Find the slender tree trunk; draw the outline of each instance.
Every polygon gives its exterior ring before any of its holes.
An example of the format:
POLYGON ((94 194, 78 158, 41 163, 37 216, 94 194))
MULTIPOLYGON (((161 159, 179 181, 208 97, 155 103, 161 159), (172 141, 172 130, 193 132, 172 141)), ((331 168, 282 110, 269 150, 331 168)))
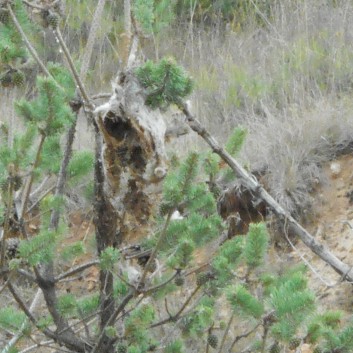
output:
MULTIPOLYGON (((117 227, 117 214, 114 208, 109 201, 104 190, 104 185, 105 179, 102 160, 102 137, 100 133, 96 131, 95 138, 96 142, 95 153, 95 183, 94 181, 95 188, 94 192, 95 196, 95 200, 94 204, 95 214, 94 222, 96 231, 96 236, 98 255, 99 255, 109 246, 115 246, 115 242, 117 227)), ((113 296, 113 277, 110 271, 101 270, 99 275, 100 283, 100 301, 101 305, 100 326, 103 331, 110 318, 111 313, 115 311, 115 302, 113 296)), ((107 337, 102 341, 106 343, 101 351, 102 353, 109 352, 112 348, 110 339, 107 337)))

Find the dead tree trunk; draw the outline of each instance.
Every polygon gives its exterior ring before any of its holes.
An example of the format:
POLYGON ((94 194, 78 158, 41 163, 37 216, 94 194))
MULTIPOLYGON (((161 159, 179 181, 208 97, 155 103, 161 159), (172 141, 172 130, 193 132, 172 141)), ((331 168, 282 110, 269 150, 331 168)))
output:
POLYGON ((135 229, 147 226, 152 213, 153 205, 149 186, 162 180, 166 174, 167 168, 164 142, 166 130, 166 125, 159 110, 152 110, 145 105, 145 93, 131 70, 119 74, 114 86, 114 93, 108 102, 98 107, 95 111, 99 128, 103 136, 104 142, 101 151, 101 157, 104 167, 104 193, 117 214, 117 242, 128 239, 131 232, 135 229))

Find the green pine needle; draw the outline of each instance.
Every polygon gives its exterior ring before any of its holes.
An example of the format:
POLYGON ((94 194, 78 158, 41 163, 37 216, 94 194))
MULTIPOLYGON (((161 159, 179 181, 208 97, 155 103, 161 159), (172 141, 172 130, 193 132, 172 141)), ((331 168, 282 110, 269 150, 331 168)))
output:
POLYGON ((91 295, 78 300, 76 304, 80 315, 84 316, 83 317, 88 315, 92 313, 97 310, 98 310, 100 303, 100 298, 98 294, 95 293, 91 295))
POLYGON ((93 170, 94 160, 94 154, 90 151, 80 151, 75 153, 74 153, 72 158, 69 163, 68 168, 68 174, 69 180, 71 184, 75 184, 85 176, 89 174, 93 170))
POLYGON ((71 317, 76 314, 77 308, 77 304, 76 299, 73 294, 66 294, 58 298, 57 308, 62 315, 66 317, 71 317))
POLYGON ((150 106, 154 109, 159 108, 166 109, 170 104, 177 103, 183 98, 190 94, 193 88, 193 83, 191 79, 180 66, 177 65, 174 59, 169 58, 165 58, 156 64, 148 60, 144 65, 136 69, 136 75, 143 87, 146 87, 146 104, 150 106))
POLYGON ((16 332, 20 329, 24 321, 25 323, 26 318, 25 314, 21 311, 18 310, 11 306, 6 306, 8 307, 2 308, 0 310, 0 327, 16 332))
POLYGON ((164 350, 164 353, 183 353, 184 351, 183 342, 180 340, 176 340, 168 344, 164 350))
POLYGON ((232 306, 233 310, 244 314, 244 315, 253 317, 257 319, 261 317, 264 312, 264 307, 245 287, 241 285, 233 286, 227 288, 226 295, 228 300, 232 306))
POLYGON ((114 266, 118 261, 120 257, 120 253, 119 250, 110 246, 110 247, 105 248, 103 252, 100 255, 100 266, 102 270, 107 271, 111 271, 114 267, 114 266))
POLYGON ((244 250, 244 255, 247 266, 252 269, 257 267, 263 263, 268 244, 268 235, 265 223, 259 223, 257 224, 250 224, 249 231, 247 235, 244 250))
POLYGON ((226 144, 226 150, 234 157, 236 157, 240 151, 245 141, 247 133, 247 129, 243 127, 238 127, 236 128, 235 128, 232 134, 229 138, 226 144))

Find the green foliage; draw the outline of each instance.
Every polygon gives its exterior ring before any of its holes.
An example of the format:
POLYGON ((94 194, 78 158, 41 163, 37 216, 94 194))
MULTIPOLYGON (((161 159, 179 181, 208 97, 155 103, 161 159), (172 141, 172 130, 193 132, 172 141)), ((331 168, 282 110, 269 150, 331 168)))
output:
MULTIPOLYGON (((7 21, 0 22, 0 72, 8 65, 12 66, 16 66, 16 64, 22 60, 27 59, 27 51, 24 46, 21 36, 17 31, 10 18, 7 21)), ((26 12, 22 1, 16 0, 14 3, 13 10, 19 22, 24 29, 31 32, 31 26, 26 12)), ((9 14, 6 16, 9 18, 9 14)))
POLYGON ((15 106, 17 113, 28 121, 37 124, 38 128, 42 134, 49 135, 54 135, 60 133, 74 121, 74 116, 69 106, 66 102, 66 97, 64 92, 52 78, 37 77, 38 97, 31 102, 24 99, 17 102, 15 106))
POLYGON ((227 288, 226 292, 227 298, 231 305, 233 310, 252 317, 258 319, 260 318, 264 311, 264 307, 245 287, 241 285, 233 286, 227 288))
POLYGON ((212 152, 211 152, 204 158, 203 163, 203 167, 206 174, 210 176, 210 180, 214 180, 216 176, 219 171, 219 164, 221 159, 220 159, 219 155, 212 152))
POLYGON ((69 293, 59 297, 58 300, 57 307, 59 311, 63 316, 68 317, 72 317, 76 312, 77 304, 76 299, 74 295, 69 293))
MULTIPOLYGON (((50 226, 50 216, 51 218, 50 212, 53 210, 62 210, 64 205, 64 201, 62 197, 50 194, 45 197, 44 197, 40 203, 41 219, 41 223, 43 228, 49 228, 50 226)), ((62 233, 64 229, 61 229, 62 233)))
POLYGON ((133 11, 136 18, 139 22, 143 29, 146 33, 150 33, 153 31, 154 13, 154 0, 135 0, 134 3, 133 11))
POLYGON ((62 155, 61 147, 60 142, 60 135, 55 135, 53 136, 48 136, 45 140, 43 145, 41 162, 39 166, 40 170, 46 173, 52 173, 56 174, 59 172, 62 155))
POLYGON ((165 203, 170 204, 175 207, 177 207, 179 203, 183 202, 187 198, 191 188, 194 183, 199 170, 199 156, 195 153, 191 153, 175 172, 168 174, 164 182, 163 187, 163 194, 165 203))
POLYGON ((288 342, 295 334, 297 328, 305 322, 315 309, 315 299, 314 295, 307 287, 307 281, 302 272, 297 272, 286 278, 280 279, 275 286, 272 287, 269 298, 269 302, 276 312, 276 316, 279 320, 272 327, 272 331, 275 337, 281 340, 288 342))
POLYGON ((190 263, 193 257, 193 252, 195 249, 195 245, 193 241, 188 237, 186 236, 182 238, 179 238, 177 247, 174 252, 169 258, 167 263, 169 267, 174 268, 178 268, 182 269, 188 266, 190 263))
POLYGON ((106 248, 101 252, 100 257, 100 266, 102 270, 107 271, 111 271, 114 267, 114 266, 120 258, 120 254, 119 250, 111 246, 106 248))
POLYGON ((125 337, 132 343, 138 345, 139 349, 143 352, 147 351, 148 348, 151 341, 150 333, 147 329, 154 319, 155 315, 154 309, 151 305, 143 304, 136 308, 128 318, 124 321, 125 327, 125 337))
POLYGON ((0 311, 0 326, 4 329, 16 332, 20 329, 22 324, 25 322, 26 318, 25 314, 21 311, 18 310, 11 306, 7 306, 9 307, 1 308, 0 311))
POLYGON ((162 249, 165 254, 172 254, 168 259, 167 263, 170 268, 184 268, 188 266, 192 258, 195 247, 203 245, 220 234, 222 227, 222 222, 220 218, 216 213, 216 205, 214 197, 205 184, 197 181, 197 177, 200 169, 199 156, 195 153, 191 153, 178 167, 170 172, 165 179, 163 186, 163 198, 160 209, 160 213, 164 215, 178 209, 182 209, 186 216, 179 219, 172 219, 166 231, 166 240, 162 246, 162 249))
POLYGON ((77 183, 81 178, 87 175, 91 172, 92 172, 94 163, 94 157, 92 152, 88 151, 80 151, 73 154, 72 158, 69 163, 68 168, 68 174, 70 183, 73 184, 77 183))
POLYGON ((152 34, 152 33, 156 35, 171 24, 175 17, 175 13, 174 11, 176 0, 134 0, 133 10, 135 17, 145 33, 148 34, 152 34))
POLYGON ((114 298, 119 299, 125 296, 128 292, 128 288, 127 284, 120 280, 121 279, 116 279, 114 282, 114 287, 113 292, 114 298))
POLYGON ((83 298, 78 300, 76 304, 79 312, 81 316, 86 316, 90 314, 98 309, 100 304, 100 299, 98 294, 94 293, 94 294, 83 298))
POLYGON ((228 140, 225 147, 228 153, 229 152, 233 157, 237 157, 237 156, 241 149, 245 141, 245 140, 247 133, 247 129, 243 127, 238 127, 234 129, 234 130, 228 139, 228 140))
POLYGON ((323 333, 324 341, 321 345, 323 348, 323 352, 332 353, 338 352, 347 353, 351 352, 353 348, 353 325, 351 321, 347 326, 343 328, 339 331, 330 329, 327 330, 323 333))
POLYGON ((169 58, 165 58, 155 65, 152 61, 147 61, 144 65, 136 69, 136 75, 143 87, 146 87, 146 104, 150 106, 154 109, 159 108, 166 109, 170 104, 177 103, 183 98, 190 94, 193 87, 193 83, 191 79, 184 71, 181 67, 176 64, 174 59, 169 58))
POLYGON ((40 317, 37 321, 37 327, 41 329, 45 329, 49 327, 49 326, 53 324, 53 320, 51 316, 49 314, 48 316, 44 316, 40 317))
POLYGON ((236 237, 228 241, 220 247, 219 251, 214 257, 212 261, 212 267, 216 274, 217 281, 218 285, 222 287, 228 284, 233 277, 237 266, 241 260, 243 252, 244 244, 244 237, 236 237))
POLYGON ((84 244, 82 241, 79 241, 72 244, 70 244, 64 247, 60 254, 61 258, 65 261, 68 261, 73 259, 85 253, 85 249, 84 244))
POLYGON ((48 63, 48 70, 55 80, 60 86, 65 88, 64 92, 63 92, 67 100, 71 100, 75 97, 76 87, 75 82, 71 74, 68 69, 61 65, 57 63, 50 63, 52 62, 48 63))
POLYGON ((168 344, 166 348, 164 349, 164 353, 183 353, 184 351, 184 349, 183 344, 181 340, 176 340, 168 344))
POLYGON ((328 311, 321 314, 315 315, 311 321, 308 326, 308 332, 307 336, 309 342, 313 343, 317 342, 320 337, 329 329, 334 330, 338 328, 340 324, 342 317, 342 313, 338 311, 328 311))
POLYGON ((250 224, 249 231, 247 235, 244 249, 244 253, 245 261, 248 267, 252 269, 257 267, 263 263, 268 244, 268 235, 265 223, 259 223, 257 224, 250 224))
POLYGON ((214 309, 214 305, 215 303, 213 299, 209 298, 203 298, 199 304, 195 309, 192 315, 184 317, 181 323, 183 333, 185 337, 198 338, 206 332, 208 328, 212 325, 213 321, 213 317, 215 312, 214 309))
POLYGON ((55 253, 57 239, 62 233, 62 228, 55 231, 43 227, 37 235, 31 238, 21 241, 19 247, 19 256, 30 265, 33 266, 39 265, 41 263, 46 263, 52 260, 55 253))

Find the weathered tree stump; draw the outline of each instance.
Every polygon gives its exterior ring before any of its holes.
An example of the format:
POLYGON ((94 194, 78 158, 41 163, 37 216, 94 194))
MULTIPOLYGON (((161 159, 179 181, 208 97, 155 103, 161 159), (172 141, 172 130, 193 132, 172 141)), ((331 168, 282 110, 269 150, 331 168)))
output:
POLYGON ((153 110, 145 104, 146 93, 132 71, 120 73, 113 85, 114 91, 108 102, 98 107, 95 111, 97 122, 104 139, 101 155, 104 168, 104 194, 117 213, 117 242, 130 238, 131 232, 146 225, 151 218, 153 207, 153 195, 149 190, 149 186, 159 182, 165 177, 167 170, 167 159, 165 149, 165 139, 167 127, 162 115, 158 109, 153 110))

